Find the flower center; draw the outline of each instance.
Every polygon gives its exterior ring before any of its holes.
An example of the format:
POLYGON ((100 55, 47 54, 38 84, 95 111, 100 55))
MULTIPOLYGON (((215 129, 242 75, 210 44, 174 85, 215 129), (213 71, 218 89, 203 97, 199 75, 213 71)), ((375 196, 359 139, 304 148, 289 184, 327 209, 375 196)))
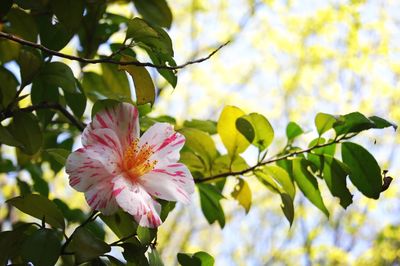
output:
POLYGON ((152 148, 146 143, 140 147, 138 145, 140 139, 134 139, 124 152, 123 164, 123 168, 131 179, 134 180, 152 170, 153 170, 158 161, 155 160, 151 161, 149 159, 153 153, 152 148))

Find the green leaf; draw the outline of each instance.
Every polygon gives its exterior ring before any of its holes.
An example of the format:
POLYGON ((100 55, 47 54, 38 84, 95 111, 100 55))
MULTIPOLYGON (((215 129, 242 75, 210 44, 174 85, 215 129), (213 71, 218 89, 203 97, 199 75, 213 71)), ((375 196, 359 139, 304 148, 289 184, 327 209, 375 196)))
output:
POLYGON ((20 9, 16 8, 12 8, 7 15, 7 19, 11 26, 4 28, 9 32, 22 38, 28 41, 34 42, 36 43, 38 33, 36 23, 32 15, 20 9))
POLYGON ((75 78, 71 69, 69 66, 61 62, 51 62, 45 64, 41 70, 40 76, 47 85, 53 86, 62 88, 65 92, 74 93, 78 92, 76 88, 75 78))
POLYGON ((293 141, 294 139, 304 133, 303 129, 296 123, 294 122, 289 122, 286 129, 286 135, 288 139, 289 142, 293 141))
POLYGON ((235 172, 244 170, 248 168, 250 168, 249 167, 245 160, 241 156, 237 155, 233 158, 228 155, 224 155, 217 157, 213 162, 211 169, 213 175, 235 171, 235 172))
POLYGON ((199 190, 201 207, 204 215, 209 223, 210 225, 216 221, 219 223, 221 228, 223 228, 225 224, 225 217, 224 212, 220 203, 220 200, 224 198, 218 190, 213 186, 209 184, 198 184, 197 186, 199 190))
POLYGON ((282 200, 281 208, 290 225, 291 226, 292 226, 294 218, 294 209, 293 200, 288 194, 284 193, 281 194, 281 202, 282 200))
POLYGON ((0 39, 0 62, 2 62, 4 64, 10 61, 15 60, 18 58, 21 45, 18 43, 5 39, 0 39))
POLYGON ((236 121, 236 129, 246 138, 248 142, 252 143, 255 138, 255 130, 253 127, 252 123, 246 119, 241 117, 239 117, 236 121))
POLYGON ((152 266, 164 266, 164 263, 163 263, 161 258, 159 254, 156 249, 151 249, 151 252, 149 254, 149 265, 152 266))
POLYGON ((84 9, 84 0, 51 0, 50 5, 55 14, 60 22, 64 24, 67 28, 75 32, 79 27, 81 23, 83 15, 84 9))
MULTIPOLYGON (((48 82, 45 77, 38 75, 33 81, 31 92, 31 100, 33 104, 40 104, 43 102, 59 102, 60 95, 59 94, 59 90, 57 86, 48 82)), ((55 111, 48 109, 41 110, 37 110, 37 115, 40 121, 46 126, 52 119, 55 114, 55 111)))
POLYGON ((276 190, 280 194, 284 193, 288 194, 291 198, 293 200, 294 200, 295 194, 295 187, 288 173, 282 168, 278 166, 272 165, 270 166, 266 166, 261 169, 261 172, 260 170, 256 171, 256 176, 258 177, 262 177, 260 181, 264 183, 266 182, 276 190))
POLYGON ((41 195, 47 198, 49 193, 49 185, 47 181, 43 179, 43 173, 41 168, 40 165, 34 165, 30 164, 24 167, 27 169, 30 174, 33 182, 33 189, 41 195))
POLYGON ((213 266, 215 261, 213 257, 207 253, 205 252, 201 251, 199 252, 194 253, 196 254, 182 253, 178 253, 177 256, 178 262, 183 266, 213 266))
POLYGON ((326 155, 322 157, 324 161, 323 173, 323 177, 332 195, 340 199, 340 205, 345 209, 353 202, 352 195, 346 186, 346 180, 348 173, 345 169, 348 168, 339 161, 331 156, 326 155))
POLYGON ((105 224, 114 232, 119 239, 124 238, 128 236, 133 234, 136 230, 138 226, 131 215, 121 210, 116 213, 112 215, 105 215, 101 214, 100 217, 105 224))
POLYGON ((174 210, 175 206, 176 206, 176 202, 172 202, 164 200, 159 199, 157 200, 161 205, 161 210, 160 217, 162 221, 165 221, 169 213, 174 210))
POLYGON ((59 148, 54 148, 50 149, 46 149, 45 151, 51 155, 56 161, 62 165, 65 165, 66 163, 67 158, 71 152, 71 151, 59 148))
POLYGON ((217 128, 218 133, 220 136, 223 143, 227 150, 229 155, 233 156, 240 153, 244 152, 250 144, 250 143, 236 128, 236 120, 240 117, 244 115, 244 112, 240 109, 236 107, 232 106, 226 106, 222 111, 218 121, 217 128))
POLYGON ((98 257, 99 256, 111 251, 111 248, 103 241, 97 238, 90 233, 86 228, 82 227, 78 227, 74 232, 71 237, 72 239, 69 245, 67 247, 65 251, 70 252, 75 254, 76 262, 78 264, 89 261, 98 257))
POLYGON ((260 151, 262 151, 269 147, 270 143, 271 144, 274 137, 274 131, 271 125, 267 119, 262 115, 257 113, 251 113, 248 115, 241 117, 247 120, 251 123, 255 133, 255 136, 252 142, 253 145, 257 147, 260 151))
POLYGON ((375 158, 365 149, 361 146, 357 144, 349 142, 344 142, 346 143, 342 143, 342 159, 345 164, 350 167, 349 177, 352 182, 357 188, 361 192, 366 196, 374 199, 378 199, 382 188, 382 183, 381 170, 375 158))
POLYGON ((386 120, 380 117, 376 116, 372 116, 368 118, 375 123, 375 128, 380 128, 393 127, 393 128, 396 132, 397 128, 397 125, 386 120))
POLYGON ((334 123, 338 120, 332 115, 324 113, 318 113, 315 118, 315 123, 317 130, 317 131, 320 136, 325 132, 332 128, 334 123))
MULTIPOLYGON (((149 103, 153 105, 155 100, 156 94, 155 87, 149 73, 145 67, 136 66, 132 65, 124 65, 119 68, 128 72, 132 78, 134 84, 136 96, 136 100, 138 105, 149 103)), ((121 62, 131 61, 135 59, 130 57, 124 56, 121 62)))
POLYGON ((138 226, 137 231, 137 236, 141 244, 145 246, 150 244, 157 235, 157 229, 138 226))
POLYGON ((398 126, 382 118, 375 116, 368 118, 362 114, 358 112, 354 112, 339 117, 339 119, 333 125, 337 135, 343 135, 349 133, 356 133, 373 128, 381 128, 392 127, 396 130, 398 126))
POLYGON ((35 11, 40 11, 45 8, 49 0, 14 0, 15 3, 20 7, 24 9, 31 9, 35 11))
POLYGON ((217 133, 217 124, 215 121, 209 120, 202 120, 195 119, 191 120, 185 120, 183 126, 186 127, 191 128, 195 128, 210 134, 211 135, 213 135, 217 133))
POLYGON ((24 262, 27 263, 29 262, 35 265, 47 266, 51 266, 55 265, 60 255, 61 249, 61 244, 59 239, 55 230, 47 229, 44 228, 37 231, 26 239, 24 243, 21 248, 21 256, 24 262))
POLYGON ((300 189, 307 198, 329 218, 329 213, 325 206, 318 187, 318 183, 315 177, 309 172, 307 168, 309 164, 306 159, 299 158, 295 158, 297 159, 292 160, 293 164, 293 173, 294 179, 300 189))
POLYGON ((32 155, 39 151, 42 145, 43 139, 42 133, 37 120, 35 116, 30 113, 16 112, 14 115, 12 124, 10 124, 9 129, 10 133, 14 136, 16 140, 23 144, 23 147, 21 147, 21 150, 28 155, 32 155))
POLYGON ((172 23, 172 13, 166 1, 164 0, 134 0, 135 7, 145 20, 156 24, 162 27, 170 28, 172 23))
MULTIPOLYGON (((175 61, 171 55, 169 54, 158 52, 151 49, 146 49, 148 47, 143 47, 146 51, 148 54, 152 62, 156 65, 172 66, 176 66, 177 65, 175 61)), ((178 77, 177 76, 177 71, 169 69, 167 69, 157 68, 157 70, 167 81, 171 86, 175 88, 177 84, 178 77)))
POLYGON ((35 49, 28 47, 22 47, 20 50, 18 59, 18 63, 20 67, 21 81, 23 85, 27 85, 27 84, 31 83, 35 76, 39 71, 42 64, 42 61, 40 53, 35 49))
POLYGON ((0 107, 5 108, 7 108, 10 103, 14 100, 17 89, 17 87, 19 84, 17 80, 12 72, 2 66, 0 66, 0 107))
POLYGON ((252 195, 251 190, 249 186, 245 180, 241 178, 237 178, 238 183, 235 185, 234 189, 231 194, 231 196, 237 200, 239 204, 245 208, 246 212, 246 214, 248 213, 251 207, 252 199, 252 195))
POLYGON ((25 232, 19 228, 17 228, 11 231, 6 231, 0 232, 0 265, 7 265, 8 259, 12 259, 18 256, 19 256, 21 250, 21 246, 26 238, 28 236, 27 235, 23 233, 25 232))
POLYGON ((1 144, 5 144, 10 146, 19 147, 23 147, 23 144, 14 138, 14 137, 9 131, 6 127, 3 127, 0 123, 0 142, 1 144))
POLYGON ((9 11, 10 10, 13 3, 13 0, 4 0, 0 2, 0 17, 1 21, 2 19, 9 11))
POLYGON ((41 220, 44 219, 46 223, 47 223, 56 228, 64 229, 65 225, 64 222, 64 218, 61 212, 53 202, 46 198, 40 195, 34 194, 30 194, 25 196, 19 196, 8 200, 7 202, 21 211, 25 213, 41 220))
POLYGON ((102 74, 102 78, 105 84, 105 91, 103 92, 106 97, 113 99, 130 102, 132 97, 131 98, 131 93, 129 85, 128 79, 124 71, 119 71, 117 66, 110 64, 101 64, 102 74))
POLYGON ((87 99, 83 91, 83 89, 81 85, 78 80, 75 80, 78 88, 79 88, 79 92, 74 93, 64 92, 64 96, 67 104, 69 106, 76 117, 81 118, 86 108, 87 99))
POLYGON ((128 262, 127 266, 149 266, 149 263, 145 255, 147 248, 148 247, 142 246, 137 239, 135 243, 130 242, 128 243, 124 243, 120 246, 122 246, 124 250, 122 254, 127 261, 128 262))

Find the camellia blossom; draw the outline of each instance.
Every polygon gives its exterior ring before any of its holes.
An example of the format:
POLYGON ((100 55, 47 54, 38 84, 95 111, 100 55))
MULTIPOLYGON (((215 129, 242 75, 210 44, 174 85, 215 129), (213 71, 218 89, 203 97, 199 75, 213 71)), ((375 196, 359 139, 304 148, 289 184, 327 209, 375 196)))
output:
POLYGON ((69 155, 66 165, 66 171, 69 176, 69 183, 74 189, 85 193, 85 197, 88 203, 93 209, 101 211, 104 215, 110 215, 118 211, 119 207, 133 216, 140 226, 155 228, 162 223, 160 217, 161 206, 154 198, 186 203, 190 202, 190 196, 194 191, 194 180, 188 168, 183 163, 176 163, 179 159, 179 151, 183 147, 185 140, 184 136, 174 131, 173 127, 167 123, 156 123, 151 127, 140 137, 138 114, 136 107, 126 103, 122 103, 113 107, 104 109, 96 114, 95 118, 85 129, 82 135, 82 147, 69 155))

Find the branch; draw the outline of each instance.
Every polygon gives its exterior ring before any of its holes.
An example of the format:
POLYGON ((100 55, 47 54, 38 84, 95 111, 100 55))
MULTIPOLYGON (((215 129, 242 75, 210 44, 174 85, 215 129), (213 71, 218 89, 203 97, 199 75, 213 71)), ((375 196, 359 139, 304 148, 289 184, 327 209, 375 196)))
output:
POLYGON ((242 175, 253 171, 262 166, 286 159, 290 157, 293 157, 299 155, 299 154, 308 153, 315 149, 325 147, 334 144, 339 143, 343 140, 349 139, 350 138, 354 136, 346 136, 346 135, 342 137, 333 141, 325 143, 325 144, 316 145, 309 148, 293 152, 279 157, 275 156, 274 158, 269 159, 265 161, 262 161, 253 166, 243 170, 239 171, 237 171, 227 172, 195 180, 195 183, 202 183, 214 180, 225 177, 242 175))
MULTIPOLYGON (((58 103, 52 102, 42 102, 42 103, 19 109, 17 110, 24 112, 30 112, 43 109, 52 109, 56 110, 60 112, 76 127, 81 131, 83 131, 86 125, 73 116, 67 109, 58 103)), ((3 113, 0 120, 13 116, 13 111, 8 111, 4 113, 3 113)))
POLYGON ((21 44, 27 46, 35 48, 52 55, 55 56, 71 60, 89 64, 108 63, 118 65, 131 65, 147 67, 151 67, 159 69, 163 69, 174 70, 181 69, 189 65, 200 63, 209 59, 221 49, 231 41, 228 41, 221 45, 207 56, 203 58, 198 59, 189 61, 183 64, 175 66, 159 65, 147 62, 130 61, 122 62, 114 60, 109 56, 109 57, 97 59, 91 59, 65 54, 48 48, 40 44, 28 41, 11 34, 0 31, 0 38, 4 38, 21 44))

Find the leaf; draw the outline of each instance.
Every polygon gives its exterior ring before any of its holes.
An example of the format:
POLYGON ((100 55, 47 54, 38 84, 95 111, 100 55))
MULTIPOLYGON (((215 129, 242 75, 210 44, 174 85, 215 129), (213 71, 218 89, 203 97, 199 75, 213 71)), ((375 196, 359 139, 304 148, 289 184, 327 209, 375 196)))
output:
POLYGON ((118 211, 118 212, 112 215, 105 215, 101 214, 100 217, 105 224, 112 230, 119 239, 124 238, 134 233, 136 230, 138 226, 131 215, 121 210, 118 211))
POLYGON ((62 88, 65 92, 74 93, 78 92, 76 88, 75 78, 71 69, 69 66, 61 62, 51 62, 45 64, 39 73, 40 77, 47 86, 51 86, 58 87, 62 88))
POLYGON ((294 179, 300 189, 307 198, 329 218, 329 213, 325 206, 318 187, 318 183, 315 177, 309 172, 307 168, 309 163, 305 159, 299 158, 295 158, 297 159, 292 160, 293 164, 293 173, 294 179))
POLYGON ((75 254, 76 262, 78 264, 89 261, 98 257, 99 256, 111 251, 110 246, 103 241, 97 238, 90 233, 86 228, 82 227, 78 227, 74 232, 71 237, 72 239, 70 243, 66 248, 66 252, 70 252, 75 254))
POLYGON ((64 218, 61 212, 53 202, 46 198, 40 195, 34 194, 30 194, 25 196, 19 196, 8 200, 7 202, 21 211, 25 213, 41 220, 44 219, 46 223, 47 223, 56 228, 64 229, 65 225, 64 222, 64 218))
POLYGON ((303 129, 296 123, 294 122, 289 122, 286 129, 286 135, 288 139, 289 142, 293 141, 294 139, 304 133, 303 129))
POLYGON ((128 242, 130 243, 124 243, 120 246, 122 246, 124 250, 122 254, 127 261, 129 266, 149 266, 149 263, 145 255, 147 248, 146 246, 141 246, 141 245, 137 239, 135 243, 128 242))
POLYGON ((221 228, 223 228, 225 224, 225 217, 224 212, 221 205, 219 201, 223 198, 220 192, 213 186, 209 184, 198 184, 197 186, 199 190, 201 207, 204 215, 209 223, 210 225, 216 221, 219 223, 221 228))
POLYGON ((396 132, 397 128, 397 125, 386 120, 380 117, 376 116, 372 116, 368 118, 375 123, 375 128, 380 128, 393 127, 393 128, 396 132))
POLYGON ((332 195, 340 199, 340 205, 345 209, 353 202, 352 198, 354 198, 346 186, 346 179, 348 174, 345 166, 341 162, 330 156, 326 155, 322 157, 324 161, 323 173, 323 177, 332 195))
POLYGON ((217 157, 213 162, 211 169, 213 175, 235 171, 235 172, 244 170, 248 168, 250 168, 249 167, 245 160, 241 156, 237 155, 233 158, 228 155, 224 155, 217 157))
POLYGON ((284 193, 288 194, 291 198, 293 200, 294 200, 295 194, 295 187, 291 179, 286 171, 282 168, 278 166, 272 165, 271 166, 267 166, 263 167, 261 171, 259 169, 256 173, 257 177, 261 177, 261 182, 266 182, 270 184, 277 192, 281 194, 284 193))
POLYGON ((0 2, 0 19, 2 20, 3 17, 8 13, 12 6, 13 2, 13 0, 4 0, 0 2))
POLYGON ((51 155, 57 162, 64 166, 66 163, 67 158, 71 152, 71 151, 59 148, 53 148, 51 149, 46 149, 45 151, 51 155))
MULTIPOLYGON (((163 53, 155 51, 152 50, 154 49, 149 49, 146 47, 142 47, 145 49, 149 56, 152 62, 156 65, 172 66, 176 66, 177 65, 171 54, 163 53)), ((157 68, 157 70, 173 88, 175 88, 177 84, 178 77, 177 76, 177 71, 170 69, 157 68)))
POLYGON ((56 231, 54 230, 44 228, 37 231, 27 238, 21 248, 21 256, 24 262, 28 264, 28 262, 32 263, 35 265, 47 266, 51 266, 55 265, 60 255, 61 249, 61 244, 56 231))
POLYGON ((327 131, 333 127, 333 125, 337 120, 334 116, 329 114, 323 113, 318 113, 315 118, 315 123, 319 136, 320 136, 327 131))
POLYGON ((0 66, 0 107, 7 108, 10 103, 14 100, 17 89, 17 87, 19 84, 17 80, 12 72, 2 66, 0 66))
POLYGON ((30 113, 20 112, 16 112, 14 115, 12 124, 10 124, 9 129, 10 133, 14 136, 16 140, 23 144, 21 150, 28 155, 32 155, 39 151, 42 145, 43 139, 42 133, 37 120, 35 116, 30 113))
POLYGON ((155 228, 150 228, 138 226, 137 231, 137 236, 141 244, 145 246, 149 245, 154 239, 157 235, 157 229, 155 228))
POLYGON ((246 118, 239 117, 236 121, 236 129, 246 138, 248 142, 252 143, 255 138, 255 130, 253 127, 252 123, 245 119, 246 118))
POLYGON ((69 106, 76 117, 81 118, 86 108, 87 99, 83 91, 83 89, 81 85, 78 80, 75 80, 78 88, 79 88, 79 92, 74 93, 64 92, 64 96, 67 104, 69 106))
POLYGON ((18 58, 18 63, 20 67, 21 81, 22 79, 21 83, 24 85, 30 84, 36 75, 39 71, 42 64, 42 61, 40 53, 36 50, 32 48, 28 47, 22 47, 20 50, 18 58))
POLYGON ((21 246, 27 236, 24 232, 24 231, 18 228, 15 229, 11 231, 4 231, 0 232, 0 265, 7 265, 8 259, 12 259, 19 255, 21 248, 21 246))
POLYGON ((135 7, 145 20, 149 21, 158 25, 162 27, 170 28, 172 21, 172 13, 165 0, 134 0, 135 7))
POLYGON ((251 207, 252 199, 252 194, 249 186, 245 180, 241 178, 237 178, 238 184, 235 185, 234 189, 231 194, 232 197, 236 199, 239 203, 241 205, 245 208, 246 212, 246 214, 248 213, 251 207))
POLYGON ((14 137, 9 131, 6 127, 3 127, 0 123, 0 142, 1 144, 5 144, 10 146, 19 147, 23 147, 23 144, 14 138, 14 137))
POLYGON ((195 128, 210 134, 211 135, 213 135, 217 133, 217 124, 215 121, 209 120, 202 120, 194 119, 192 120, 186 120, 183 125, 184 127, 195 128))
POLYGON ((149 254, 149 265, 152 266, 164 266, 164 263, 163 263, 161 258, 159 254, 156 249, 151 249, 151 252, 149 254))
POLYGON ((0 62, 2 62, 4 64, 10 61, 15 60, 18 58, 21 46, 20 44, 6 39, 0 39, 0 62))
MULTIPOLYGON (((136 66, 132 65, 124 65, 119 68, 128 72, 132 78, 134 84, 136 95, 136 100, 138 105, 149 103, 153 106, 156 96, 155 87, 149 73, 145 67, 136 66)), ((121 61, 124 62, 131 61, 135 59, 130 57, 124 56, 121 61)))
MULTIPOLYGON (((48 82, 44 76, 38 75, 33 81, 31 92, 31 100, 33 104, 40 104, 43 102, 54 102, 58 103, 60 98, 59 90, 57 85, 48 82)), ((48 109, 44 109, 42 110, 37 110, 37 115, 40 121, 46 126, 52 119, 55 114, 55 111, 48 109)))
POLYGON ((43 179, 43 173, 41 168, 40 165, 34 165, 30 164, 24 167, 27 169, 30 174, 33 182, 33 189, 41 195, 47 198, 49 193, 49 185, 47 181, 43 179))
POLYGON ((178 262, 183 266, 213 266, 215 261, 213 257, 207 253, 205 252, 201 251, 199 252, 194 253, 196 254, 182 253, 178 253, 177 256, 178 262))
POLYGON ((78 29, 81 23, 83 15, 84 9, 84 0, 50 0, 50 5, 55 14, 60 22, 64 24, 66 27, 74 32, 78 29))
POLYGON ((342 160, 350 169, 349 177, 352 182, 357 188, 361 192, 366 196, 374 199, 378 199, 382 188, 382 183, 381 170, 375 158, 365 149, 361 146, 357 144, 350 142, 343 142, 342 145, 342 160))
POLYGON ((269 147, 270 143, 271 144, 274 137, 274 131, 271 125, 267 119, 262 115, 257 113, 251 113, 248 115, 241 117, 247 120, 251 123, 255 133, 255 136, 252 142, 253 145, 257 147, 260 151, 262 151, 269 147))
POLYGON ((32 15, 18 8, 12 8, 7 15, 7 19, 11 25, 5 28, 7 31, 24 39, 32 42, 36 43, 37 37, 38 32, 37 27, 32 15))
POLYGON ((131 98, 131 93, 129 85, 128 79, 124 71, 119 71, 117 66, 110 64, 101 64, 102 74, 101 78, 104 80, 105 86, 105 92, 103 92, 106 97, 113 99, 124 101, 124 100, 130 102, 132 97, 131 98))
POLYGON ((222 111, 218 121, 217 128, 218 133, 220 136, 223 143, 227 150, 229 155, 233 156, 240 153, 244 152, 250 144, 250 143, 236 128, 236 120, 240 117, 244 115, 244 112, 240 109, 236 107, 232 106, 226 106, 222 111))
POLYGON ((281 202, 282 200, 281 208, 290 225, 291 226, 292 226, 294 218, 294 209, 293 200, 288 194, 284 193, 281 194, 281 202))

